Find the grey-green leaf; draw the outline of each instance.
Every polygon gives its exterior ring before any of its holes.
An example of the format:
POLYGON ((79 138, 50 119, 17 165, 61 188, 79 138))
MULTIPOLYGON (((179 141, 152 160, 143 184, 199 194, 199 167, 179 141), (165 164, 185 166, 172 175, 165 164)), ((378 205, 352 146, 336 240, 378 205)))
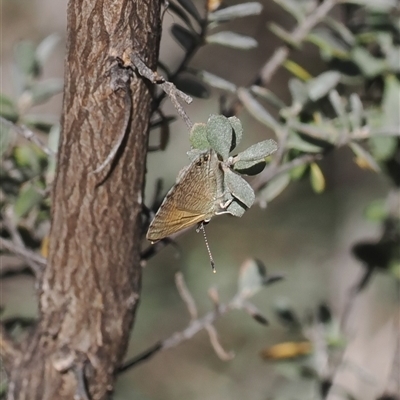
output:
POLYGON ((174 82, 177 88, 185 93, 194 97, 205 99, 209 98, 209 91, 203 83, 199 81, 193 76, 187 74, 183 75, 179 74, 174 82))
POLYGON ((238 174, 229 169, 225 169, 224 172, 225 183, 228 189, 233 196, 243 203, 246 207, 250 208, 253 204, 255 199, 255 195, 253 190, 249 184, 238 174))
POLYGON ((228 206, 226 211, 232 215, 236 217, 240 217, 245 213, 246 209, 246 207, 240 203, 236 202, 238 201, 233 200, 231 204, 228 206))
POLYGON ((31 87, 32 105, 36 105, 44 102, 48 100, 55 95, 62 92, 63 88, 63 80, 54 78, 52 79, 48 79, 44 81, 37 82, 31 87))
POLYGON ((41 202, 43 196, 39 192, 35 187, 34 184, 29 183, 28 185, 22 187, 14 206, 14 213, 17 218, 21 218, 25 216, 36 206, 41 202))
POLYGON ((236 158, 237 161, 258 161, 265 160, 265 158, 272 154, 276 151, 278 147, 276 142, 272 139, 268 139, 257 143, 251 146, 247 149, 237 155, 236 158))
POLYGON ((270 128, 274 130, 279 129, 280 125, 264 107, 255 99, 247 89, 243 88, 239 88, 237 92, 239 98, 250 114, 260 122, 270 128))
POLYGON ((201 71, 199 74, 203 81, 211 86, 215 88, 224 90, 233 93, 235 93, 237 88, 236 85, 220 77, 210 73, 206 71, 201 71))
POLYGON ((217 153, 221 155, 224 160, 228 158, 232 143, 233 139, 233 132, 232 127, 229 121, 225 116, 221 115, 211 115, 207 122, 207 139, 210 145, 217 153))
POLYGON ((263 287, 266 275, 266 269, 264 265, 260 260, 254 259, 248 259, 241 265, 239 274, 238 285, 238 292, 242 298, 249 298, 253 296, 263 287))
POLYGON ((254 38, 247 36, 242 35, 229 31, 223 31, 206 37, 206 42, 212 44, 217 44, 229 47, 246 50, 255 48, 258 44, 254 38))
POLYGON ((285 106, 287 105, 270 90, 266 88, 256 85, 252 85, 250 89, 252 93, 253 93, 258 96, 261 97, 270 103, 270 104, 279 109, 287 107, 285 106))
POLYGON ((235 116, 233 116, 228 118, 228 120, 232 127, 233 131, 233 138, 231 147, 230 151, 231 151, 239 145, 242 139, 243 133, 243 129, 240 119, 235 116))
POLYGON ((191 0, 177 0, 180 5, 193 17, 194 17, 196 21, 200 23, 202 20, 202 18, 199 13, 196 7, 191 0))
POLYGON ((207 128, 206 124, 202 123, 195 123, 192 128, 189 135, 189 138, 191 145, 194 149, 205 150, 209 149, 210 148, 210 144, 207 139, 207 128))
POLYGON ((292 103, 294 104, 298 104, 303 105, 307 102, 308 98, 308 93, 306 84, 305 84, 298 79, 297 78, 293 78, 289 80, 289 85, 288 83, 289 88, 292 98, 292 103))
POLYGON ((259 195, 261 203, 261 206, 266 206, 267 203, 271 201, 275 198, 289 185, 290 181, 290 173, 284 173, 280 174, 272 179, 270 181, 264 189, 262 189, 259 195))
POLYGON ((239 4, 221 9, 209 14, 208 19, 210 22, 217 21, 228 21, 239 17, 243 17, 260 14, 263 8, 261 4, 257 2, 250 2, 246 3, 239 4))
POLYGON ((173 35, 180 45, 187 51, 191 51, 192 49, 196 44, 198 40, 198 39, 192 32, 178 24, 173 24, 171 30, 172 35, 173 35))
POLYGON ((329 91, 336 87, 340 80, 340 73, 335 71, 329 71, 319 75, 319 76, 307 82, 308 96, 312 101, 316 101, 322 98, 327 95, 329 91))
POLYGON ((54 33, 55 34, 51 34, 41 41, 41 43, 37 46, 36 51, 36 57, 38 64, 42 66, 47 62, 48 58, 53 51, 56 47, 60 40, 60 36, 59 35, 54 33))
POLYGON ((38 64, 36 59, 35 48, 32 42, 28 41, 21 41, 15 45, 14 56, 19 70, 24 77, 28 77, 32 76, 33 77, 37 76, 38 72, 38 64))

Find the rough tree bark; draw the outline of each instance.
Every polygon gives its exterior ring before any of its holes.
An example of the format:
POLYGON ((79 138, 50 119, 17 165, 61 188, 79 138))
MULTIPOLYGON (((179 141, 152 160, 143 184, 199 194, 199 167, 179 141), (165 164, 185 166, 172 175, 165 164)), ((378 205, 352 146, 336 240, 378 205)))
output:
POLYGON ((89 398, 95 400, 107 398, 113 389, 116 370, 124 355, 139 298, 141 274, 140 260, 141 214, 149 120, 151 111, 151 86, 135 75, 119 67, 112 56, 120 56, 128 48, 134 48, 151 69, 156 67, 161 26, 159 0, 69 0, 68 11, 67 53, 65 67, 65 88, 63 104, 62 131, 58 160, 58 167, 53 194, 52 222, 48 263, 40 283, 39 299, 40 319, 32 335, 16 349, 12 357, 6 357, 9 380, 8 399, 44 400, 89 398), (126 132, 121 147, 112 162, 100 173, 93 173, 106 159, 125 130, 126 132))

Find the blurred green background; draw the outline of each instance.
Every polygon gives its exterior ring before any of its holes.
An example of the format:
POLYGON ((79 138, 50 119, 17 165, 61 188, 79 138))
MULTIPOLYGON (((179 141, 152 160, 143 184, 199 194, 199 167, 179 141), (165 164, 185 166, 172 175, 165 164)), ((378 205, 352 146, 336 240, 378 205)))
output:
MULTIPOLYGON (((232 312, 217 321, 216 325, 224 349, 234 351, 236 357, 229 362, 221 361, 215 354, 204 331, 176 348, 158 353, 154 357, 121 376, 116 387, 115 399, 209 399, 277 399, 319 399, 316 383, 299 375, 296 366, 309 360, 279 362, 262 360, 259 351, 275 344, 303 338, 300 334, 292 332, 279 322, 274 311, 277 304, 291 306, 300 318, 323 302, 330 306, 335 321, 341 318, 349 291, 362 274, 362 267, 351 255, 351 246, 359 240, 377 239, 381 226, 365 219, 365 210, 371 201, 385 197, 390 186, 384 176, 358 167, 350 150, 344 149, 331 154, 319 164, 326 177, 326 191, 318 195, 313 192, 307 179, 292 184, 263 210, 256 205, 240 219, 228 216, 218 216, 206 227, 208 238, 216 264, 217 273, 212 275, 203 238, 192 229, 177 239, 179 251, 170 245, 144 266, 142 297, 127 358, 139 353, 187 326, 190 318, 174 284, 174 273, 181 271, 202 315, 212 310, 213 306, 207 294, 209 287, 218 287, 221 302, 226 302, 235 294, 240 264, 246 259, 253 256, 263 261, 269 273, 285 275, 284 281, 266 288, 255 296, 254 303, 270 322, 269 326, 259 325, 244 312, 232 312)), ((350 367, 344 375, 345 384, 363 400, 375 399, 386 385, 394 352, 392 331, 386 327, 399 322, 392 319, 397 307, 397 286, 389 276, 378 275, 371 286, 356 299, 344 332, 348 342, 346 349, 354 363, 365 372, 366 378, 350 367)), ((44 71, 44 77, 62 77, 66 24, 66 0, 4 0, 2 4, 2 30, 0 71, 3 93, 12 95, 12 48, 21 38, 37 42, 55 31, 63 38, 44 71)), ((262 15, 235 20, 235 31, 254 37, 259 41, 259 48, 245 52, 209 45, 197 54, 191 65, 214 73, 240 85, 248 85, 280 42, 265 27, 269 20, 290 28, 294 22, 274 2, 265 0, 262 15)), ((149 153, 146 193, 146 200, 153 197, 157 177, 163 179, 165 192, 174 182, 178 171, 189 162, 185 153, 190 147, 184 122, 177 121, 171 125, 171 139, 166 151, 149 153)), ((32 316, 37 312, 33 277, 20 276, 1 280, 1 305, 5 308, 3 318, 11 315, 32 316)), ((178 19, 166 12, 160 58, 167 65, 177 65, 183 53, 168 33, 168 27, 178 19)), ((244 111, 239 116, 246 130, 241 150, 256 142, 274 136, 244 111)), ((208 100, 196 99, 186 110, 193 121, 205 123, 210 113, 218 113, 218 98, 216 93, 208 100)), ((306 44, 302 51, 295 52, 293 58, 315 76, 321 71, 322 65, 316 49, 306 44)), ((268 87, 283 98, 289 99, 287 84, 289 73, 281 69, 268 87)), ((37 108, 37 112, 60 116, 62 96, 58 94, 53 101, 37 108)), ((2 264, 21 262, 12 257, 2 255, 2 264)), ((163 108, 169 113, 175 112, 167 100, 163 108)), ((158 133, 154 131, 149 142, 157 143, 158 133)))

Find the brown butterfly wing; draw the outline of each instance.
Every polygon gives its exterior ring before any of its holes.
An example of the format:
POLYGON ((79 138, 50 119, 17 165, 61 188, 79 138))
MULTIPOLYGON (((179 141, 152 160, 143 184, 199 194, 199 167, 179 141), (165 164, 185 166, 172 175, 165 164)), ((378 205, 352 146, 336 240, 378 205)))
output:
POLYGON ((149 228, 146 238, 151 241, 156 241, 168 236, 178 231, 200 222, 211 218, 215 213, 215 205, 219 195, 219 183, 222 179, 222 171, 219 170, 219 162, 216 154, 212 149, 200 155, 190 165, 180 172, 176 183, 166 196, 149 228))

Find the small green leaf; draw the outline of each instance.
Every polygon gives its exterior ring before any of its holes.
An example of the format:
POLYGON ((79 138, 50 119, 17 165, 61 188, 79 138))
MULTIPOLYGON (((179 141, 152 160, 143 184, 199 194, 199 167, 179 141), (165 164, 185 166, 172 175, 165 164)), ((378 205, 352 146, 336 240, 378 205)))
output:
POLYGON ((10 128, 4 124, 0 121, 0 156, 4 156, 3 155, 8 149, 11 142, 10 128))
POLYGON ((14 58, 16 62, 19 71, 25 79, 29 77, 36 77, 39 72, 39 67, 36 58, 35 52, 35 48, 32 42, 28 41, 22 41, 17 43, 14 49, 14 58))
POLYGON ((251 146, 247 149, 237 155, 236 158, 237 161, 260 161, 265 160, 265 158, 274 153, 278 148, 277 144, 273 139, 269 139, 257 143, 251 146))
POLYGON ((242 298, 246 299, 253 296, 263 287, 266 276, 266 269, 264 265, 260 260, 254 259, 248 259, 241 265, 239 273, 238 284, 238 292, 242 298))
POLYGON ((292 132, 288 139, 287 143, 286 145, 288 149, 295 149, 303 152, 310 153, 317 153, 321 152, 322 148, 321 147, 303 140, 299 135, 293 132, 292 132))
POLYGON ((233 130, 233 138, 231 147, 230 151, 231 151, 239 145, 242 139, 243 133, 243 129, 240 119, 235 116, 233 116, 228 118, 229 123, 230 123, 233 130))
POLYGON ((263 87, 257 85, 253 85, 250 89, 252 93, 264 99, 270 103, 270 104, 279 109, 287 107, 286 106, 286 104, 271 91, 270 90, 263 87))
POLYGON ((42 103, 48 100, 57 94, 62 92, 63 88, 63 81, 60 79, 48 79, 43 81, 37 82, 32 85, 30 91, 32 99, 32 105, 37 105, 42 103))
POLYGON ((380 222, 384 220, 388 217, 388 211, 384 201, 382 200, 375 200, 368 205, 365 210, 365 216, 368 220, 376 222, 380 222))
POLYGON ((328 94, 328 92, 336 87, 340 80, 340 73, 333 71, 329 71, 319 75, 319 76, 307 82, 308 96, 314 102, 322 98, 328 94))
POLYGON ((346 112, 344 103, 338 92, 335 90, 331 90, 329 93, 329 99, 334 109, 340 120, 344 126, 348 126, 348 121, 347 114, 346 112))
POLYGON ((169 2, 168 6, 168 10, 179 17, 182 21, 186 23, 187 27, 189 27, 194 33, 195 31, 195 30, 190 19, 190 18, 186 12, 180 7, 173 2, 169 2))
POLYGON ((400 127, 400 114, 399 110, 400 96, 400 84, 397 78, 393 75, 388 75, 385 80, 385 85, 382 103, 383 112, 384 116, 385 126, 400 127))
POLYGON ((229 47, 246 50, 255 48, 258 44, 254 38, 247 36, 242 35, 229 31, 222 31, 215 34, 206 37, 206 42, 212 44, 217 44, 229 47))
POLYGON ((16 122, 18 119, 18 111, 12 100, 6 96, 2 94, 0 94, 0 116, 2 116, 8 120, 12 122, 16 122))
POLYGON ((397 147, 397 138, 392 136, 381 137, 377 136, 373 136, 368 139, 368 144, 372 154, 376 160, 380 161, 384 161, 389 159, 393 156, 396 151, 397 147))
POLYGON ((352 141, 349 145, 350 147, 353 151, 356 156, 356 160, 355 160, 357 164, 360 168, 364 168, 370 169, 373 171, 377 172, 381 171, 379 166, 375 160, 367 150, 366 150, 357 143, 353 142, 352 141))
POLYGON ((308 98, 308 92, 306 84, 302 82, 298 79, 297 78, 293 78, 289 80, 289 85, 288 83, 289 88, 292 98, 292 103, 295 104, 303 105, 307 102, 308 98))
POLYGON ((290 174, 291 180, 297 180, 301 179, 308 168, 308 165, 306 164, 302 164, 304 165, 300 165, 290 170, 290 174))
POLYGON ((261 4, 257 2, 247 2, 249 3, 244 3, 224 8, 209 14, 208 19, 210 22, 219 21, 229 21, 236 18, 249 16, 254 15, 259 15, 263 8, 261 4))
POLYGON ((300 47, 298 42, 294 39, 292 34, 287 31, 280 26, 274 23, 268 23, 268 27, 271 32, 273 33, 284 42, 291 47, 295 48, 299 48, 300 47))
POLYGON ((305 18, 305 14, 306 10, 305 6, 302 6, 302 2, 300 2, 297 0, 275 0, 276 4, 277 3, 285 10, 294 17, 297 21, 301 21, 305 18))
POLYGON ((21 189, 14 206, 14 213, 17 218, 22 218, 28 214, 35 206, 39 205, 43 197, 38 191, 33 184, 29 183, 29 184, 23 186, 21 189))
POLYGON ((171 30, 171 32, 174 37, 183 48, 184 50, 188 51, 192 51, 193 47, 198 43, 198 37, 194 35, 195 34, 178 24, 173 24, 171 30))
POLYGON ((221 115, 211 115, 207 122, 207 139, 210 145, 217 153, 221 155, 224 160, 228 158, 232 143, 233 139, 233 132, 232 127, 229 121, 225 116, 221 115))
POLYGON ((362 47, 356 46, 352 53, 352 59, 357 65, 365 76, 371 78, 377 76, 381 74, 385 71, 387 67, 387 62, 383 59, 379 59, 372 56, 369 51, 362 47))
POLYGON ((40 66, 44 66, 50 55, 56 47, 60 41, 61 37, 57 34, 50 34, 50 35, 43 39, 39 45, 37 47, 35 52, 37 61, 38 62, 40 66))
POLYGON ((254 161, 238 161, 234 163, 233 168, 236 171, 242 175, 256 175, 262 172, 266 165, 265 161, 256 160, 254 161))
POLYGON ((183 75, 179 74, 174 81, 177 88, 185 93, 198 98, 206 99, 210 97, 209 91, 203 83, 199 81, 193 76, 187 74, 183 75))
POLYGON ((315 163, 311 163, 310 168, 310 177, 311 185, 314 191, 319 194, 323 192, 325 188, 325 179, 323 174, 319 166, 315 163))
POLYGON ((245 206, 238 202, 234 200, 233 200, 231 204, 228 206, 226 211, 232 215, 236 217, 241 217, 245 212, 247 208, 245 206))
POLYGON ((243 88, 239 88, 237 92, 239 98, 249 113, 256 119, 263 124, 270 128, 277 131, 280 127, 279 123, 275 120, 269 112, 255 99, 247 89, 243 88))
POLYGON ((350 120, 353 130, 356 130, 362 127, 364 118, 364 112, 363 105, 360 98, 356 93, 352 93, 350 96, 351 113, 349 116, 350 120))
POLYGON ((198 11, 196 7, 191 0, 177 0, 180 5, 198 22, 200 23, 202 22, 202 18, 198 11))
POLYGON ((238 174, 229 169, 224 169, 224 175, 225 183, 230 193, 247 207, 250 208, 253 204, 255 199, 255 195, 253 190, 249 184, 238 174))
POLYGON ((297 78, 300 79, 305 82, 311 80, 312 78, 311 74, 298 64, 295 62, 291 60, 286 60, 283 64, 283 66, 297 78))
POLYGON ((236 85, 220 77, 210 73, 206 71, 202 71, 198 73, 200 74, 199 75, 204 82, 215 88, 224 90, 233 93, 235 93, 237 88, 236 85))
POLYGON ((335 35, 330 30, 323 28, 315 28, 311 33, 307 35, 307 40, 317 46, 320 50, 322 57, 326 59, 330 59, 334 57, 341 59, 349 59, 349 45, 343 41, 335 35))
POLYGON ((189 135, 189 138, 191 145, 194 149, 205 150, 209 149, 210 148, 210 144, 207 139, 207 125, 203 123, 195 123, 192 128, 189 135))
POLYGON ((30 145, 21 145, 23 146, 18 146, 14 148, 13 153, 14 158, 16 163, 18 167, 23 168, 29 168, 33 175, 40 172, 40 160, 39 153, 30 145))
POLYGON ((261 202, 261 206, 265 207, 267 203, 271 201, 284 191, 284 189, 289 185, 290 181, 290 173, 284 173, 278 175, 272 179, 270 181, 265 188, 260 191, 259 195, 261 202))

